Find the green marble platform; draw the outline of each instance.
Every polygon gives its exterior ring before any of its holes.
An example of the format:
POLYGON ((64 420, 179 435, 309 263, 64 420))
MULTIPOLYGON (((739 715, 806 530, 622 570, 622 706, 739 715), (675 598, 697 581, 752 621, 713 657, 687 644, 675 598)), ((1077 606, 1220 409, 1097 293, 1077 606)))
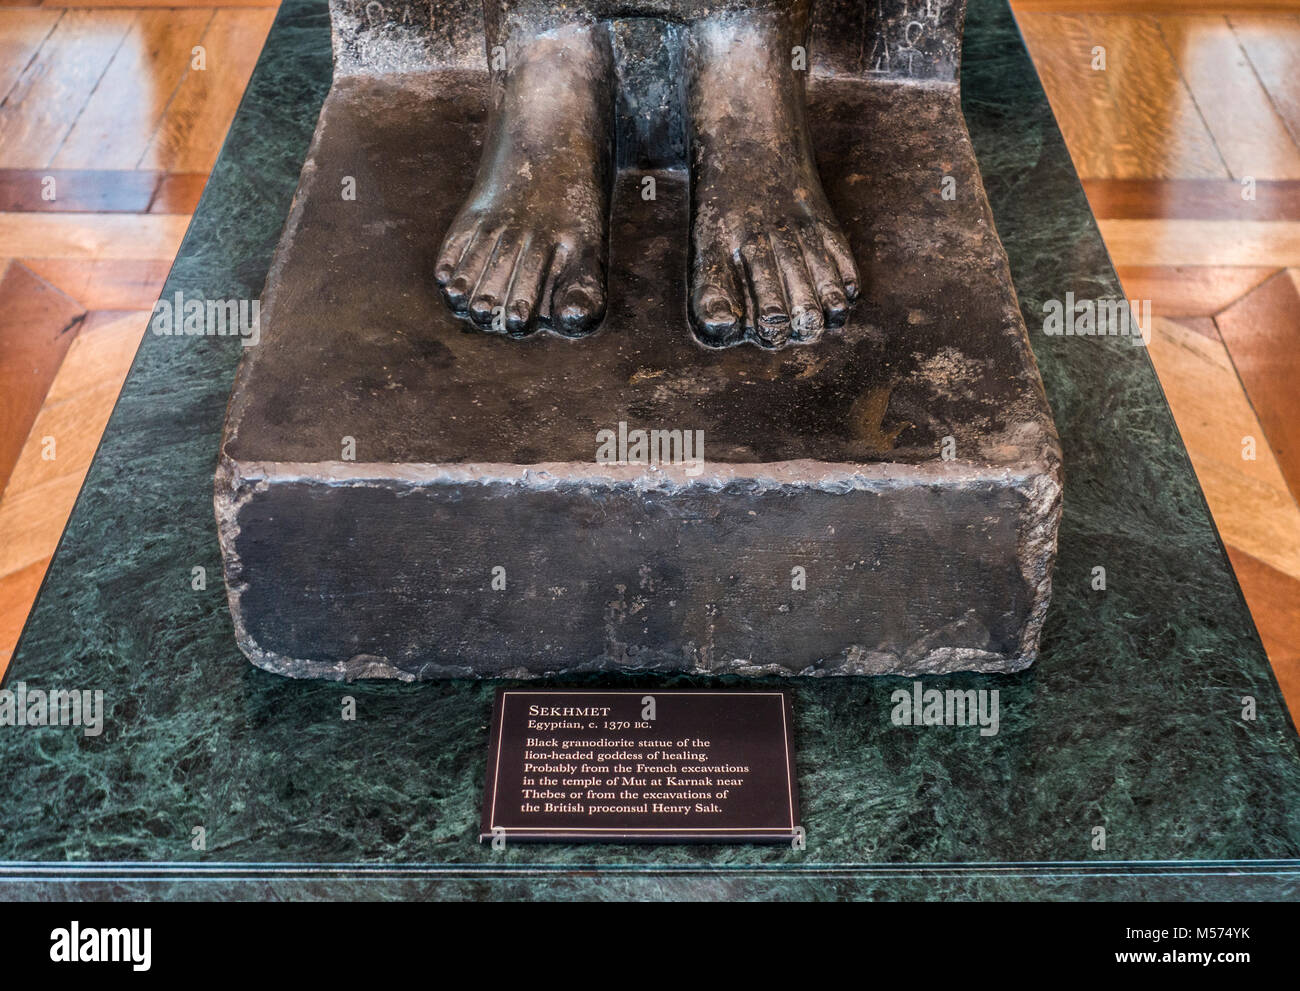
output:
MULTIPOLYGON (((1001 732, 891 726, 889 695, 907 680, 839 678, 791 680, 806 850, 747 847, 533 846, 494 852, 476 841, 494 682, 345 685, 286 680, 251 667, 236 648, 221 580, 211 483, 239 339, 146 336, 9 671, 5 685, 104 690, 107 724, 98 738, 70 729, 0 727, 0 898, 494 897, 1277 898, 1300 896, 1300 749, 1291 723, 1145 351, 1125 339, 1050 338, 1038 332, 1044 300, 1119 295, 1118 283, 1005 0, 971 0, 965 46, 964 108, 1061 437, 1067 486, 1053 601, 1037 665, 1018 676, 954 676, 929 685, 1000 690, 1001 732), (1091 590, 1093 566, 1106 567, 1108 590, 1091 590), (339 718, 344 695, 357 700, 356 722, 339 718), (1257 699, 1257 719, 1242 719, 1244 695, 1257 699), (191 589, 193 568, 206 568, 207 588, 191 589), (206 850, 192 850, 192 829, 206 829, 206 850), (1106 828, 1106 850, 1092 849, 1094 826, 1106 828)), ((259 294, 330 76, 329 25, 324 3, 286 0, 165 289, 166 297, 250 298, 259 294)), ((600 685, 640 687, 650 679, 602 676, 600 685)), ((678 677, 653 684, 706 684, 678 677)))

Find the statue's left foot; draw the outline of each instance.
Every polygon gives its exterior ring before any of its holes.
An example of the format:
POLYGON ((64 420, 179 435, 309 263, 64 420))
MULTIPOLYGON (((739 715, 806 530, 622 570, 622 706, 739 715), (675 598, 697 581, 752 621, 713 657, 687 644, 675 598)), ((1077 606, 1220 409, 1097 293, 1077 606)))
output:
POLYGON ((697 23, 691 34, 692 195, 690 316, 698 338, 710 346, 726 346, 747 339, 768 347, 816 340, 826 328, 842 326, 859 291, 859 276, 848 243, 826 199, 815 164, 804 118, 803 91, 788 58, 796 33, 778 17, 751 10, 697 23))

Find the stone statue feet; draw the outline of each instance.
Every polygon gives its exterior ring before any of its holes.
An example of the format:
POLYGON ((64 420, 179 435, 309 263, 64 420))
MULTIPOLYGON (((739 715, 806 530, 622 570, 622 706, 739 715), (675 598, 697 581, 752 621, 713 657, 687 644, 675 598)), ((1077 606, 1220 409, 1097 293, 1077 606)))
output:
POLYGON ((472 191, 443 241, 434 275, 452 309, 484 330, 522 336, 544 327, 570 337, 593 331, 605 315, 613 70, 607 31, 602 25, 578 26, 529 39, 494 86, 494 104, 482 162, 472 191))
MULTIPOLYGON (((714 13, 689 1, 674 8, 685 29, 690 140, 691 204, 689 314, 695 336, 705 346, 724 347, 747 341, 769 348, 812 341, 844 323, 861 284, 849 245, 827 202, 815 165, 804 108, 804 66, 794 64, 807 35, 808 0, 755 0, 757 7, 714 13)), ((503 41, 504 67, 494 68, 492 115, 475 185, 442 244, 435 275, 451 308, 486 330, 521 336, 543 327, 571 337, 592 332, 604 316, 615 75, 609 37, 594 0, 583 0, 560 14, 531 0, 505 0, 503 23, 489 35, 503 41), (556 25, 555 15, 574 19, 556 25)))

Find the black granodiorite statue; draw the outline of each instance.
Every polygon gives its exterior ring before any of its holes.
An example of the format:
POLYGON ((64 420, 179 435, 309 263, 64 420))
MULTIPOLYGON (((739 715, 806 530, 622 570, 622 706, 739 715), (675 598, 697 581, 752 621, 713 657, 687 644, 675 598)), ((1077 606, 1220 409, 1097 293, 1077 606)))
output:
POLYGON ((236 641, 253 663, 285 675, 335 678, 518 677, 622 669, 744 675, 1010 673, 1034 663, 1046 613, 1061 505, 1059 444, 962 112, 959 73, 965 0, 605 0, 330 0, 335 72, 263 295, 260 344, 247 349, 233 388, 214 500, 236 641), (649 454, 607 456, 607 439, 657 436, 649 454))
POLYGON ((747 339, 769 347, 816 340, 825 329, 842 326, 861 283, 847 240, 828 203, 815 165, 804 109, 810 0, 582 0, 567 4, 541 0, 485 0, 485 22, 494 82, 490 126, 474 188, 444 239, 435 275, 451 308, 480 327, 521 336, 543 327, 571 337, 594 331, 605 313, 613 133, 615 67, 608 23, 613 19, 647 15, 683 26, 672 38, 683 46, 691 187, 690 319, 699 340, 710 346, 726 346, 747 339))

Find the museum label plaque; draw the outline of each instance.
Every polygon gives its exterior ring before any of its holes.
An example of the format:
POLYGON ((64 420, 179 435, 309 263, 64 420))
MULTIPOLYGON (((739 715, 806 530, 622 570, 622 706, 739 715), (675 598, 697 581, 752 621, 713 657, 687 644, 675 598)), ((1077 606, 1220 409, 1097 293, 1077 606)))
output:
POLYGON ((575 841, 598 842, 790 842, 799 832, 797 789, 790 732, 792 720, 788 694, 778 690, 706 691, 686 690, 588 691, 499 689, 495 700, 480 839, 513 842, 575 841))

